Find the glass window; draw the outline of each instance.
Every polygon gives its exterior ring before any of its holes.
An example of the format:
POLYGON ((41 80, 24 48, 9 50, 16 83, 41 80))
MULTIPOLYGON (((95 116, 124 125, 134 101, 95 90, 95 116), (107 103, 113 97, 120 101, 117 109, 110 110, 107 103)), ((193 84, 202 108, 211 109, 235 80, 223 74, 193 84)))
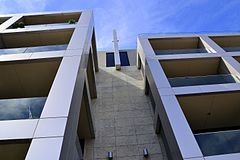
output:
POLYGON ((240 51, 240 47, 227 47, 223 48, 226 52, 239 52, 240 51))
POLYGON ((66 44, 62 44, 64 45, 56 45, 40 46, 33 47, 23 48, 14 48, 0 49, 0 54, 12 54, 27 53, 40 52, 51 51, 55 51, 66 50, 66 49, 68 45, 66 44))
POLYGON ((128 56, 127 52, 120 52, 120 58, 121 66, 129 66, 130 65, 129 62, 128 56))
POLYGON ((197 49, 184 49, 170 50, 172 49, 166 50, 155 50, 155 54, 158 55, 164 55, 179 54, 186 54, 201 53, 208 53, 206 49, 204 48, 199 48, 197 49))
POLYGON ((40 118, 40 116, 46 100, 46 97, 36 97, 34 98, 27 98, 9 99, 1 99, 0 102, 0 120, 7 120, 26 119, 33 119, 40 118))
POLYGON ((13 54, 24 53, 25 52, 27 48, 10 48, 8 49, 0 49, 0 54, 13 54))
POLYGON ((234 130, 236 131, 225 131, 210 133, 204 133, 195 135, 195 137, 205 157, 206 156, 218 155, 223 154, 236 153, 240 152, 240 131, 238 130, 234 130))
POLYGON ((114 53, 106 53, 106 66, 109 67, 114 67, 115 65, 114 53))
POLYGON ((27 51, 26 49, 25 53, 38 52, 52 51, 65 50, 67 47, 67 45, 63 44, 65 45, 55 45, 43 46, 31 47, 27 48, 27 51))
POLYGON ((226 83, 235 83, 239 82, 237 78, 230 74, 225 74, 227 75, 215 75, 203 76, 183 77, 169 78, 168 80, 172 87, 188 86, 201 85, 221 84, 226 83))

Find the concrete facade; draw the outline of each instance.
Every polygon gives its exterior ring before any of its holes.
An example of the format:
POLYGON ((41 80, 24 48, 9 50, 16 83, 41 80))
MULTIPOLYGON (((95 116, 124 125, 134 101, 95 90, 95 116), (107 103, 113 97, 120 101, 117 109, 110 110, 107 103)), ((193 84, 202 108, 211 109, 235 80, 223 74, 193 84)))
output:
MULTIPOLYGON (((127 52, 128 57, 130 65, 131 66, 136 66, 136 50, 134 49, 128 49, 124 50, 119 50, 119 52, 127 52)), ((106 67, 106 53, 111 53, 115 52, 110 50, 108 51, 98 51, 98 62, 100 67, 106 67)))
MULTIPOLYGON (((238 151, 227 151, 223 148, 222 151, 217 153, 219 147, 226 147, 227 143, 221 143, 216 139, 200 147, 201 141, 197 141, 196 137, 207 134, 218 135, 233 132, 239 127, 239 119, 234 113, 239 113, 239 108, 234 106, 240 103, 235 96, 239 91, 239 78, 240 68, 239 59, 240 53, 238 49, 239 43, 239 34, 220 34, 198 35, 146 35, 138 36, 137 53, 137 62, 138 68, 142 70, 145 81, 145 93, 150 95, 155 106, 154 117, 154 125, 156 133, 160 134, 165 140, 165 145, 169 159, 196 159, 200 160, 207 159, 240 159, 238 151), (220 81, 211 82, 210 77, 215 76, 219 80, 219 76, 230 76, 238 78, 230 82, 225 81, 221 82, 220 81), (216 152, 207 153, 205 149, 209 146, 208 150, 215 148, 216 152), (211 146, 214 144, 219 144, 214 147, 211 146), (201 78, 206 80, 200 82, 201 78), (208 99, 207 97, 213 97, 208 99)), ((239 144, 236 144, 234 149, 239 148, 239 144)))
MULTIPOLYGON (((83 148, 81 148, 81 141, 95 137, 94 124, 92 117, 92 99, 97 97, 95 78, 95 73, 98 69, 97 54, 96 50, 93 15, 92 11, 79 11, 75 12, 56 12, 29 14, 7 15, 1 16, 0 35, 1 39, 0 44, 0 55, 1 75, 7 80, 1 80, 1 116, 6 115, 7 120, 0 121, 0 146, 5 146, 5 149, 0 151, 1 159, 27 159, 31 160, 54 159, 82 159, 83 148), (39 117, 33 117, 35 113, 29 109, 29 116, 17 118, 10 115, 2 110, 4 105, 6 105, 5 101, 12 103, 12 98, 15 98, 16 103, 24 98, 39 97, 47 97, 39 117), (24 27, 19 27, 19 22, 24 23, 24 27), (71 20, 75 22, 67 22, 71 20)), ((26 112, 22 110, 16 113, 26 112)))
POLYGON ((116 52, 126 52, 131 66, 121 66, 121 70, 115 70, 115 67, 106 67, 106 54, 114 51, 97 51, 93 14, 93 12, 87 11, 58 12, 6 15, 0 16, 0 141, 0 159, 57 160, 72 160, 78 159, 95 160, 108 159, 107 152, 113 152, 113 159, 122 160, 138 160, 142 159, 159 160, 176 159, 193 160, 240 159, 240 120, 239 116, 240 76, 240 38, 239 34, 163 35, 140 35, 137 40, 137 49, 115 51, 116 52), (145 148, 150 152, 147 158, 142 155, 145 148))

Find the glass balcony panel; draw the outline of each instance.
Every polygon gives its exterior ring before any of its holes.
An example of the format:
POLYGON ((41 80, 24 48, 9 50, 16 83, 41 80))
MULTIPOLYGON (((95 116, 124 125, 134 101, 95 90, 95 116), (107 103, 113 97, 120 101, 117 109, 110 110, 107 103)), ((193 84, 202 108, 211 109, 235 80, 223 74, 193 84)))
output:
POLYGON ((236 153, 236 152, 240 152, 240 131, 238 130, 235 131, 227 132, 224 133, 227 140, 231 143, 232 151, 236 153))
POLYGON ((45 46, 31 47, 27 48, 27 51, 26 49, 25 53, 38 52, 53 51, 65 50, 67 47, 67 45, 65 44, 63 45, 53 45, 45 46))
POLYGON ((240 51, 240 47, 227 47, 223 48, 226 52, 239 52, 240 51))
POLYGON ((240 136, 240 131, 238 130, 234 131, 226 131, 210 133, 196 134, 195 137, 201 149, 204 156, 208 156, 217 155, 223 154, 236 153, 240 152, 240 140, 239 142, 240 136))
POLYGON ((25 53, 40 52, 51 51, 55 51, 66 50, 68 45, 66 44, 62 44, 64 45, 56 45, 40 46, 35 47, 23 48, 14 48, 4 49, 0 49, 0 54, 14 54, 25 53))
POLYGON ((174 87, 187 86, 204 85, 218 84, 229 83, 237 83, 239 82, 238 78, 237 78, 230 74, 225 74, 227 75, 214 75, 204 76, 186 77, 182 77, 170 78, 168 79, 171 86, 174 87))
POLYGON ((185 49, 169 50, 155 50, 155 54, 158 55, 165 55, 180 54, 187 54, 202 53, 208 53, 208 51, 204 48, 198 48, 196 49, 185 49))
POLYGON ((24 53, 25 52, 27 48, 10 48, 8 49, 0 49, 0 54, 13 54, 24 53))
MULTIPOLYGON (((30 25, 26 25, 25 28, 33 28, 46 27, 52 27, 66 25, 72 25, 68 23, 54 23, 52 24, 44 24, 30 25)), ((77 23, 76 21, 75 24, 77 23)))
POLYGON ((8 120, 27 119, 33 119, 40 118, 40 116, 46 100, 46 97, 36 97, 34 98, 27 98, 9 99, 1 99, 0 102, 0 120, 8 120))

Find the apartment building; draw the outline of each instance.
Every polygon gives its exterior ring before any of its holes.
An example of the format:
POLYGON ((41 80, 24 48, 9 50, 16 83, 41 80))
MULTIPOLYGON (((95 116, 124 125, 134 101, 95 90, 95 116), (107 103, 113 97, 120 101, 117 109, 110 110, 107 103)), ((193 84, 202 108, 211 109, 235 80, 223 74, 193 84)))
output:
POLYGON ((240 159, 239 103, 240 87, 239 83, 240 69, 240 34, 219 34, 157 35, 145 34, 137 36, 137 50, 119 50, 117 54, 112 51, 97 51, 93 14, 91 10, 71 12, 56 12, 4 15, 0 16, 0 155, 0 159, 14 160, 19 159, 35 160, 80 159, 90 160, 97 159, 118 159, 137 160, 141 159, 158 160, 176 159, 195 160, 235 160, 240 159), (116 64, 116 54, 120 60, 116 64), (116 70, 116 65, 122 66, 116 70))
POLYGON ((85 139, 94 138, 95 134, 91 111, 91 100, 97 97, 95 78, 95 72, 98 71, 97 55, 93 17, 92 11, 81 11, 77 12, 57 12, 25 14, 4 15, 0 17, 0 74, 1 74, 0 87, 0 159, 12 160, 19 159, 39 160, 70 159, 82 159, 85 139))
POLYGON ((175 35, 153 35, 143 34, 138 37, 137 54, 137 67, 141 69, 144 76, 145 84, 145 93, 151 97, 152 105, 154 113, 154 127, 156 132, 163 138, 165 146, 169 159, 208 160, 235 160, 240 159, 240 136, 239 125, 240 101, 239 97, 240 93, 239 77, 240 73, 240 46, 240 38, 239 34, 195 34, 183 35, 179 34, 175 35))

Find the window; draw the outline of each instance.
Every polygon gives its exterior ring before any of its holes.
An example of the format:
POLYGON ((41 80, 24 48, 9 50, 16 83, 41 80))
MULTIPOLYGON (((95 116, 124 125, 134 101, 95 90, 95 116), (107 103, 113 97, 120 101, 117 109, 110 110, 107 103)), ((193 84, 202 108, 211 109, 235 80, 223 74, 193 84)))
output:
POLYGON ((130 65, 129 62, 128 56, 127 52, 120 52, 120 58, 121 66, 129 66, 130 65))
MULTIPOLYGON (((112 52, 110 53, 106 53, 106 66, 109 67, 114 67, 115 65, 114 53, 112 52)), ((119 53, 120 57, 121 66, 130 66, 130 65, 127 52, 121 52, 119 53)))
POLYGON ((114 53, 106 53, 106 66, 109 67, 114 67, 115 66, 114 53))

